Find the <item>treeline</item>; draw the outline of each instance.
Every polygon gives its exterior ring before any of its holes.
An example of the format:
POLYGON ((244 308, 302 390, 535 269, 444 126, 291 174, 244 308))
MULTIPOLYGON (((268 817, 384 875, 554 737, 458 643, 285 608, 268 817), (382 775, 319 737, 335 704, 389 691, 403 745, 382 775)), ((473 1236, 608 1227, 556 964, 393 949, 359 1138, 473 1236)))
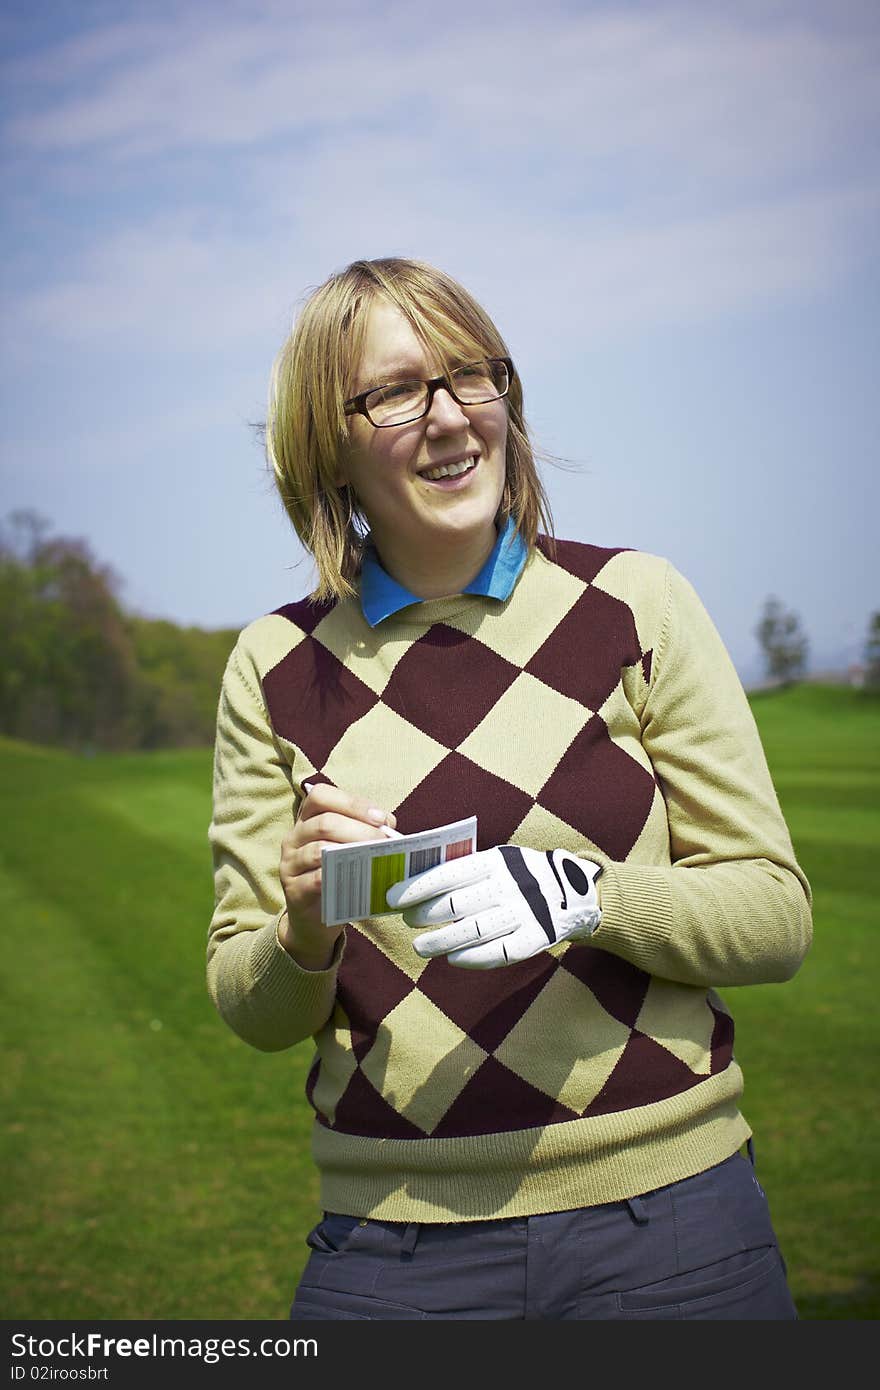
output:
MULTIPOLYGON (((804 679, 806 673, 809 643, 798 614, 786 608, 776 596, 770 596, 766 601, 755 634, 761 647, 767 679, 774 684, 785 685, 804 679)), ((863 650, 863 666, 850 669, 853 682, 872 692, 880 691, 880 609, 870 615, 863 650)))
POLYGON ((8 736, 78 750, 146 750, 164 747, 203 746, 213 741, 218 693, 225 662, 238 634, 235 629, 209 631, 126 614, 120 599, 120 580, 109 567, 99 563, 84 540, 49 535, 48 523, 32 512, 13 513, 0 531, 0 732, 8 736))

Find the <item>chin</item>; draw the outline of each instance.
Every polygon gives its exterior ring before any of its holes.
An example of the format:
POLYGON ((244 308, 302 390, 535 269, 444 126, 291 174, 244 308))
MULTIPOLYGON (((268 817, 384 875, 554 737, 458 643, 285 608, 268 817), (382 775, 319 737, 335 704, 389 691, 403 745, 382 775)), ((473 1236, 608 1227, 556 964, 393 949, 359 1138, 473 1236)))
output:
POLYGON ((454 515, 450 509, 449 514, 431 517, 431 528, 454 537, 476 537, 496 530, 495 519, 498 512, 494 511, 482 514, 466 513, 464 508, 454 515))

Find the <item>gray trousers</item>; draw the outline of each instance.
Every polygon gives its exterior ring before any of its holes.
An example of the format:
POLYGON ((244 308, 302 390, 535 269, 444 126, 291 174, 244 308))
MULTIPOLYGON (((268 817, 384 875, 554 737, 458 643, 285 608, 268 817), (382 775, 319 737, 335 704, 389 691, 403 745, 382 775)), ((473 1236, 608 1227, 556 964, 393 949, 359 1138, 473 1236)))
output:
POLYGON ((290 1316, 294 1321, 440 1319, 469 1320, 792 1320, 797 1318, 765 1198, 749 1159, 739 1154, 696 1176, 625 1201, 529 1217, 449 1224, 384 1222, 327 1212, 307 1238, 312 1251, 297 1289, 290 1316))

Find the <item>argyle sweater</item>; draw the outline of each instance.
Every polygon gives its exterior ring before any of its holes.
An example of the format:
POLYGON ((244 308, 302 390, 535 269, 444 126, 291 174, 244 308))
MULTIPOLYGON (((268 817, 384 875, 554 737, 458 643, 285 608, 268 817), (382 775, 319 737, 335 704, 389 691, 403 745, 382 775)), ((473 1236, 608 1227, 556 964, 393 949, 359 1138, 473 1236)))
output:
POLYGON ((281 1050, 312 1037, 316 1049, 306 1090, 315 1114, 313 1148, 324 1209, 400 1221, 450 1221, 514 1216, 620 1200, 694 1174, 731 1155, 751 1132, 738 1107, 744 1080, 733 1054, 733 1020, 717 988, 790 979, 804 956, 811 934, 809 886, 794 856, 747 700, 723 644, 690 584, 660 557, 568 542, 539 540, 508 600, 466 595, 414 604, 370 628, 357 601, 292 603, 246 627, 228 663, 218 709, 213 822, 216 904, 209 937, 209 988, 222 1016, 243 1039, 263 1050, 281 1050), (280 844, 310 783, 325 779, 394 813, 405 834, 477 814, 479 849, 510 842, 543 850, 562 847, 600 863, 601 924, 589 944, 561 943, 523 963, 487 971, 469 971, 415 955, 411 931, 396 913, 348 924, 326 971, 303 971, 278 943, 280 844))

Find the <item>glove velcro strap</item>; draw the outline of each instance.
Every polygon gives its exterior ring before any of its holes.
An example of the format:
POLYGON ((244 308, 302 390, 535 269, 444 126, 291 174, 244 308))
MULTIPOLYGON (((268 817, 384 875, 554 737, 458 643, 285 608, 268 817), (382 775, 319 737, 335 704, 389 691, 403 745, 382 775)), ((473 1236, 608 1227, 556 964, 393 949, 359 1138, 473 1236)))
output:
POLYGON ((548 904, 537 880, 527 867, 523 854, 516 846, 498 846, 499 852, 503 858, 506 866, 534 917, 544 932, 550 944, 555 943, 557 939, 548 904))

